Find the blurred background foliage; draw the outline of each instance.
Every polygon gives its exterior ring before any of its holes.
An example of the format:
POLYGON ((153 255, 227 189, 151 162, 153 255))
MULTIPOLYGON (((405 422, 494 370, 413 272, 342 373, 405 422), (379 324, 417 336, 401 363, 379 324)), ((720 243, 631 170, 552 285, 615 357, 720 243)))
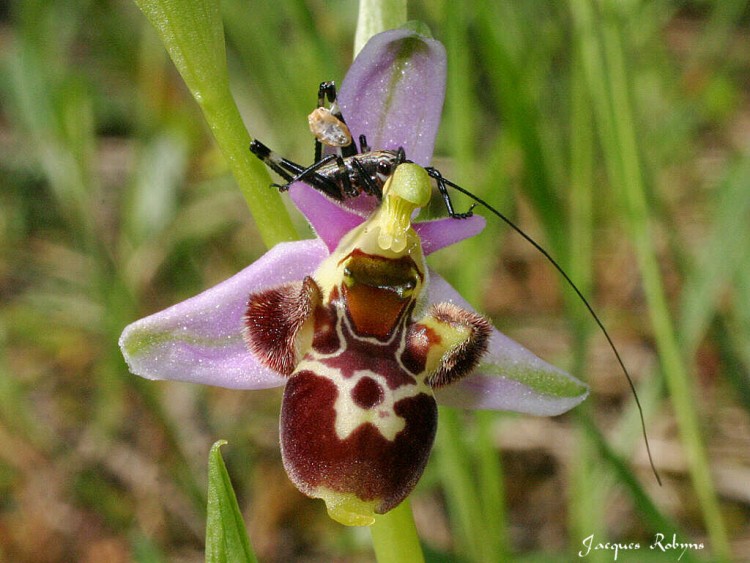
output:
MULTIPOLYGON (((436 266, 506 332, 543 357, 591 383, 593 395, 577 412, 552 420, 502 414, 443 412, 437 449, 411 504, 430 561, 572 560, 589 533, 598 541, 651 543, 656 532, 706 546, 682 559, 750 558, 750 32, 750 11, 745 1, 466 1, 411 2, 408 17, 424 21, 449 50, 448 98, 434 163, 445 175, 502 208, 560 259, 602 315, 637 383, 663 487, 651 475, 631 394, 600 333, 542 256, 494 221, 483 235, 440 255, 436 266)), ((128 374, 116 344, 125 324, 197 293, 236 272, 264 252, 249 215, 194 103, 143 15, 127 0, 17 0, 0 6, 0 561, 201 561, 203 547, 207 452, 217 438, 229 440, 223 451, 257 552, 262 561, 371 561, 368 533, 328 521, 322 503, 308 500, 290 485, 279 462, 277 430, 280 391, 238 392, 186 384, 147 382, 128 374)), ((312 161, 312 142, 305 123, 321 80, 341 79, 350 61, 357 5, 345 0, 281 0, 273 3, 222 0, 232 87, 250 133, 298 162, 312 161)), ((645 548, 630 557, 675 560, 645 548)), ((612 561, 612 554, 598 552, 587 558, 612 561)))

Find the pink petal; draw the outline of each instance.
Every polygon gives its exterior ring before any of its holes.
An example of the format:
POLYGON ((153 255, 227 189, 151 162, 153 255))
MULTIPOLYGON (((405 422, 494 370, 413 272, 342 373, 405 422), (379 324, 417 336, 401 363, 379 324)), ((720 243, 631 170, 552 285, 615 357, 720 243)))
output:
MULTIPOLYGON (((477 370, 471 375, 451 385, 434 391, 439 404, 467 409, 507 410, 542 416, 558 415, 574 407, 588 396, 588 386, 561 370, 545 362, 519 344, 493 329, 488 351, 477 370)), ((467 309, 474 310, 440 275, 430 271, 429 299, 431 303, 448 301, 467 309)))
POLYGON ((250 293, 302 278, 311 274, 329 253, 322 241, 317 239, 279 244, 254 263, 229 279, 194 297, 155 314, 135 322, 125 328, 119 342, 124 356, 132 373, 149 379, 186 381, 239 389, 259 389, 283 385, 286 379, 259 364, 246 347, 242 337, 243 317, 250 293))
POLYGON ((291 186, 289 191, 291 199, 297 207, 305 216, 320 239, 322 239, 330 251, 334 250, 343 236, 364 221, 364 217, 342 207, 328 198, 320 192, 300 181, 291 186))
MULTIPOLYGON (((299 181, 290 187, 290 197, 297 207, 305 216, 318 236, 323 240, 330 251, 334 250, 343 236, 364 221, 363 217, 331 200, 315 189, 299 181)), ((438 250, 474 236, 483 230, 486 224, 485 219, 478 214, 466 219, 445 218, 413 224, 422 241, 424 253, 428 255, 438 250)))
POLYGON ((465 219, 456 219, 448 217, 436 220, 423 222, 414 224, 414 228, 419 235, 422 242, 424 254, 428 255, 440 249, 451 245, 476 235, 482 231, 486 225, 485 219, 477 214, 465 219))
POLYGON ((429 165, 442 111, 446 81, 446 57, 444 48, 440 42, 419 35, 413 31, 400 29, 384 32, 371 38, 354 61, 342 84, 339 95, 342 112, 355 139, 364 133, 372 149, 405 149, 407 158, 423 166, 429 165))

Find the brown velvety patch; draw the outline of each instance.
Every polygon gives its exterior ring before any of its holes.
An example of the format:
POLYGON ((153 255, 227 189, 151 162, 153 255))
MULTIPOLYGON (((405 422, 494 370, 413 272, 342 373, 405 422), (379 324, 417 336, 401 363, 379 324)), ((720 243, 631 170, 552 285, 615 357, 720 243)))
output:
POLYGON ((270 368, 284 375, 291 375, 299 360, 295 347, 295 339, 303 325, 310 317, 322 298, 320 289, 309 275, 302 281, 288 284, 250 295, 244 319, 245 326, 243 336, 251 351, 257 356, 259 360, 270 368))
POLYGON ((492 328, 491 324, 484 316, 468 311, 450 303, 439 303, 431 306, 430 313, 437 321, 471 329, 471 335, 459 345, 448 351, 442 359, 440 368, 428 378, 428 383, 435 388, 449 384, 467 375, 475 368, 486 351, 492 328))
POLYGON ((352 397, 356 405, 364 409, 369 409, 378 405, 384 400, 384 391, 380 384, 370 377, 363 377, 355 386, 351 391, 352 397))

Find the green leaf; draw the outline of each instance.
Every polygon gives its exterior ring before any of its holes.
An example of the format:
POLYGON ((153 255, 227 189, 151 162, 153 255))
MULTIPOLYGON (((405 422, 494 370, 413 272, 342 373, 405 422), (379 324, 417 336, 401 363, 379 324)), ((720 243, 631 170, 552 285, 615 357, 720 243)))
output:
POLYGON ((220 447, 228 442, 220 440, 213 444, 209 454, 208 475, 208 489, 206 543, 206 554, 205 559, 207 563, 246 562, 256 562, 257 560, 251 546, 227 470, 219 451, 220 447))

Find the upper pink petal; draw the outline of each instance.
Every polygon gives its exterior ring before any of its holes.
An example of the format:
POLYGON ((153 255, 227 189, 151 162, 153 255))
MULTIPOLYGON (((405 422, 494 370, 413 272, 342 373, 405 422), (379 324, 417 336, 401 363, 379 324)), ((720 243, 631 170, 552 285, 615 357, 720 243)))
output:
POLYGON ((422 36, 411 30, 399 29, 383 32, 371 38, 355 59, 342 84, 339 95, 342 112, 355 139, 365 133, 369 145, 374 149, 396 149, 403 147, 409 160, 426 167, 430 162, 441 116, 446 84, 446 51, 440 42, 422 36))
POLYGON ((485 219, 477 214, 464 219, 457 219, 449 217, 417 223, 413 225, 422 242, 424 254, 428 255, 438 250, 479 234, 486 225, 485 219))
MULTIPOLYGON (((297 207, 305 216, 318 236, 323 240, 330 251, 334 250, 344 235, 366 219, 351 210, 343 208, 317 190, 299 181, 290 187, 290 197, 297 207)), ((484 229, 487 221, 477 214, 465 219, 444 218, 412 224, 422 242, 424 254, 428 255, 440 249, 476 235, 484 229)))

